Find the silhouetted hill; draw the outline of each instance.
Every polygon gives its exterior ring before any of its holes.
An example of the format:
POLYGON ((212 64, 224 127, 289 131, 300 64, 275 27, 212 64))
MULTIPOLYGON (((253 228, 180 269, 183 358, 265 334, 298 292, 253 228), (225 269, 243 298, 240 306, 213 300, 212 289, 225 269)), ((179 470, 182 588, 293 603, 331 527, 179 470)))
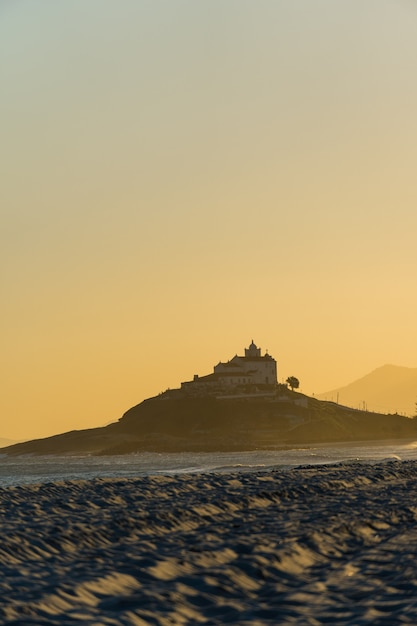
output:
POLYGON ((217 399, 213 397, 189 397, 179 393, 168 393, 145 401, 127 411, 119 421, 104 427, 66 433, 44 439, 21 443, 1 450, 8 454, 66 454, 70 453, 121 454, 140 451, 220 451, 286 447, 306 443, 417 438, 417 422, 398 415, 384 415, 351 409, 329 402, 325 402, 289 391, 270 398, 230 399, 217 399))
POLYGON ((377 411, 387 413, 399 413, 411 416, 416 413, 417 389, 417 368, 410 368, 391 365, 384 365, 348 385, 317 395, 318 399, 337 401, 342 404, 358 408, 366 408, 371 411, 377 411))

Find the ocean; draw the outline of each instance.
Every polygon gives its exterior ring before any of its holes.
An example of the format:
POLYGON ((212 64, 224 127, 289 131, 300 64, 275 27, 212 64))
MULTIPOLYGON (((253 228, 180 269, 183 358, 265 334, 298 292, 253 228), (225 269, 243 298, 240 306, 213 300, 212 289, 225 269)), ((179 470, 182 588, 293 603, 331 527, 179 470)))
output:
POLYGON ((390 459, 405 460, 417 460, 417 441, 405 442, 401 440, 384 444, 377 442, 348 443, 333 445, 322 444, 294 449, 276 450, 259 450, 243 452, 194 453, 190 452, 176 453, 158 453, 146 452, 128 455, 100 457, 92 456, 29 456, 11 457, 0 453, 0 488, 13 486, 38 484, 74 480, 90 480, 96 478, 131 478, 154 475, 175 475, 187 473, 221 473, 263 471, 274 469, 290 469, 298 466, 332 464, 343 462, 360 462, 375 463, 390 459))

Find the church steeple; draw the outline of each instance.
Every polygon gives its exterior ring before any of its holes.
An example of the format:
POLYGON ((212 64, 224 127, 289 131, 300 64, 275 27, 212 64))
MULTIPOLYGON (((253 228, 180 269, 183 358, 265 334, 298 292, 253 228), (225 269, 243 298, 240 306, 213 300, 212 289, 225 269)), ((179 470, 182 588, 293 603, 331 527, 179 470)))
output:
POLYGON ((252 341, 249 347, 250 348, 245 349, 245 357, 260 357, 261 355, 261 349, 257 347, 252 338, 252 341))

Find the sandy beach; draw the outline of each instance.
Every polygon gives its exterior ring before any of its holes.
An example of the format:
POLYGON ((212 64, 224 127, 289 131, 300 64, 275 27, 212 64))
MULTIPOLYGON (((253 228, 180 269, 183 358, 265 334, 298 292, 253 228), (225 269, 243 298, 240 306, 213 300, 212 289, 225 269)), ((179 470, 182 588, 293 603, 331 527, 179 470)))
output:
POLYGON ((349 463, 336 466, 310 466, 286 471, 146 477, 138 479, 100 479, 0 489, 0 624, 78 624, 104 625, 287 624, 312 625, 325 624, 417 624, 417 461, 389 461, 376 464, 349 463))

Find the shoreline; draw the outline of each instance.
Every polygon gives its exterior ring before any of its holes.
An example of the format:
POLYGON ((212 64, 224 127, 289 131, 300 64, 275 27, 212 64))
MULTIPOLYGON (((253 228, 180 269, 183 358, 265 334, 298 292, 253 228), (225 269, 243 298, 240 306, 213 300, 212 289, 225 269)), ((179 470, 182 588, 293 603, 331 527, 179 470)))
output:
MULTIPOLYGON (((159 449, 150 447, 123 453, 104 452, 92 450, 68 451, 34 452, 20 452, 12 448, 18 445, 0 447, 0 456, 12 458, 21 457, 50 457, 54 456, 61 457, 106 457, 123 456, 127 457, 145 453, 166 454, 173 454, 190 453, 201 454, 228 453, 273 452, 332 447, 336 448, 349 447, 376 446, 402 445, 414 443, 417 443, 417 435, 415 436, 365 439, 325 440, 305 442, 293 442, 283 443, 279 445, 268 445, 239 448, 238 447, 205 449, 195 448, 191 447, 187 449, 179 447, 178 449, 174 447, 170 450, 163 448, 159 449)), ((28 440, 19 443, 27 443, 31 444, 40 440, 28 440)))
POLYGON ((374 464, 354 461, 329 465, 307 465, 293 469, 225 473, 146 476, 141 478, 105 478, 0 488, 0 527, 3 537, 0 549, 0 623, 50 624, 99 623, 104 625, 185 624, 350 624, 417 623, 417 505, 417 461, 386 460, 374 464))

